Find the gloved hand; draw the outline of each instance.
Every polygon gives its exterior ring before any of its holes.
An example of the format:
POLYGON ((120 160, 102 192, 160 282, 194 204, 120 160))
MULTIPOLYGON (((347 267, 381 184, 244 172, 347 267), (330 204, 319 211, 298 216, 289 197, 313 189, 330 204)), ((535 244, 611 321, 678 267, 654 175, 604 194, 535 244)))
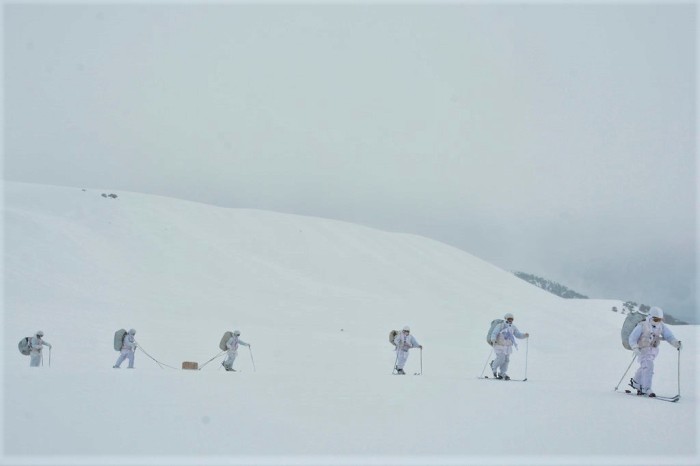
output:
POLYGON ((632 347, 632 350, 634 354, 638 357, 641 355, 641 351, 640 351, 639 347, 635 346, 636 347, 632 347))
POLYGON ((683 349, 682 348, 682 344, 681 341, 678 341, 676 345, 674 346, 679 350, 683 349))
POLYGON ((525 333, 525 338, 529 338, 530 334, 529 336, 529 333, 525 333))
POLYGON ((493 344, 496 344, 496 340, 491 340, 492 345, 493 344))
POLYGON ((52 345, 51 344, 47 344, 47 346, 50 348, 48 349, 52 349, 52 345))

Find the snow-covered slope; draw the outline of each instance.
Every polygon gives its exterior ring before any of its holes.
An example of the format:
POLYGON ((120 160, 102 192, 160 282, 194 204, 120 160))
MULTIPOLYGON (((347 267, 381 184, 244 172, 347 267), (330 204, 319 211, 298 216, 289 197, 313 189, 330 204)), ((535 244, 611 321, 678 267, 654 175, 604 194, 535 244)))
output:
MULTIPOLYGON (((422 237, 384 232, 344 222, 244 209, 227 209, 143 194, 9 183, 4 192, 4 422, 4 452, 9 460, 71 461, 78 459, 122 461, 129 455, 169 456, 173 463, 330 463, 455 462, 479 464, 529 463, 581 459, 582 464, 595 464, 610 455, 641 455, 636 464, 691 464, 696 459, 695 326, 672 328, 687 347, 681 355, 683 399, 677 404, 627 397, 612 392, 632 356, 620 345, 619 332, 623 317, 609 310, 621 301, 560 299, 462 251, 422 237), (238 328, 253 350, 241 349, 236 365, 242 372, 224 373, 216 360, 198 372, 164 369, 138 351, 135 371, 110 369, 118 354, 111 348, 113 331, 134 326, 143 349, 166 366, 179 367, 182 361, 205 362, 217 355, 221 333, 238 328), (491 320, 512 311, 520 329, 533 335, 512 357, 511 376, 529 376, 526 384, 477 380, 490 354, 484 336, 491 320), (408 324, 423 346, 423 376, 392 377, 394 354, 387 338, 389 330, 408 324), (53 345, 50 368, 32 369, 15 348, 17 340, 41 328, 53 345), (648 443, 623 433, 650 419, 657 440, 648 443), (38 439, 25 433, 36 424, 45 427, 38 439), (100 195, 115 192, 117 199, 100 195)), ((666 344, 657 362, 656 392, 674 394, 677 390, 677 352, 666 344)), ((421 355, 416 349, 409 358, 408 373, 420 371, 421 355)))

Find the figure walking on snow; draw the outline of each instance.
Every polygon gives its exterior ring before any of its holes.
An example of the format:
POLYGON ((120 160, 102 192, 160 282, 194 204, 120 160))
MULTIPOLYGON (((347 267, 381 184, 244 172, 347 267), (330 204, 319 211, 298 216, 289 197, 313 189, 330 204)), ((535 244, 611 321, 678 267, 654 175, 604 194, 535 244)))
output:
POLYGON ((30 340, 30 367, 38 367, 42 360, 42 346, 48 346, 50 350, 53 346, 42 339, 44 333, 40 329, 30 340))
POLYGON ((651 391, 654 369, 654 361, 659 352, 659 345, 661 340, 665 340, 677 349, 681 350, 681 342, 676 339, 668 327, 663 324, 663 310, 657 307, 653 307, 647 319, 639 323, 631 333, 628 339, 629 344, 637 357, 640 365, 635 375, 630 381, 630 385, 637 390, 637 394, 652 397, 657 396, 651 391))
POLYGON ((529 337, 529 333, 522 334, 513 323, 514 318, 512 313, 507 313, 504 317, 505 321, 495 326, 490 337, 496 357, 490 364, 494 377, 500 379, 511 380, 507 373, 513 346, 518 347, 515 338, 522 339, 529 337))
POLYGON ((121 348, 120 355, 117 360, 113 368, 120 368, 120 366, 125 359, 128 359, 128 368, 134 368, 134 357, 135 351, 137 344, 134 338, 136 331, 132 328, 124 337, 121 348))
POLYGON ((232 367, 235 360, 237 356, 237 350, 239 345, 248 346, 250 349, 251 345, 239 339, 241 332, 235 329, 231 338, 230 337, 226 344, 227 352, 227 358, 222 364, 227 371, 235 371, 232 367))
POLYGON ((402 332, 396 335, 394 339, 394 344, 396 347, 397 354, 396 363, 396 369, 398 374, 405 375, 405 373, 403 369, 408 358, 409 353, 407 352, 412 348, 423 348, 411 334, 410 336, 410 329, 408 326, 404 326, 402 332))

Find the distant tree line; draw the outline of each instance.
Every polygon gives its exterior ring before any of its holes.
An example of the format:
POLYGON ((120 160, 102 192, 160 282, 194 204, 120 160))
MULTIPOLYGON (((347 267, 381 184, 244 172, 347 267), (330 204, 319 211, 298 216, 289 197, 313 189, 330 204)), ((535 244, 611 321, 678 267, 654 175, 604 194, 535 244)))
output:
MULTIPOLYGON (((651 308, 651 306, 643 304, 639 304, 632 301, 628 301, 624 303, 622 310, 618 310, 617 307, 613 306, 612 311, 615 312, 619 312, 622 314, 627 314, 631 312, 641 312, 645 314, 648 314, 651 308)), ((678 319, 674 317, 670 314, 664 310, 664 322, 673 325, 688 325, 688 322, 678 319)))
MULTIPOLYGON (((576 292, 563 285, 547 279, 531 274, 515 271, 514 275, 528 282, 562 298, 573 299, 589 299, 589 297, 576 292)), ((616 306, 612 307, 612 312, 618 312, 622 314, 627 314, 631 312, 640 312, 648 314, 652 306, 641 304, 631 301, 627 301, 623 303, 621 311, 616 306)), ((688 325, 688 323, 672 316, 668 312, 664 311, 664 321, 669 324, 674 325, 688 325)))
POLYGON ((514 274, 518 277, 534 285, 560 297, 568 299, 588 299, 588 296, 583 295, 572 290, 565 286, 553 281, 531 274, 515 271, 514 274))

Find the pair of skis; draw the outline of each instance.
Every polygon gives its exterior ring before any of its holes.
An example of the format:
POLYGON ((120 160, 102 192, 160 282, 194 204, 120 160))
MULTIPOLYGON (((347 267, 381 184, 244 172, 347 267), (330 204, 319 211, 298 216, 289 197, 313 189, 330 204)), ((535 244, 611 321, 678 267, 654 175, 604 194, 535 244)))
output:
POLYGON ((498 380, 508 382, 524 382, 528 380, 527 377, 526 377, 522 379, 507 379, 495 377, 484 376, 482 377, 477 377, 480 379, 484 379, 498 381, 498 380))
POLYGON ((672 396, 666 396, 656 395, 652 397, 645 395, 641 395, 634 391, 627 389, 625 389, 623 393, 636 396, 647 398, 655 399, 660 401, 673 402, 678 402, 680 399, 680 394, 672 396))

